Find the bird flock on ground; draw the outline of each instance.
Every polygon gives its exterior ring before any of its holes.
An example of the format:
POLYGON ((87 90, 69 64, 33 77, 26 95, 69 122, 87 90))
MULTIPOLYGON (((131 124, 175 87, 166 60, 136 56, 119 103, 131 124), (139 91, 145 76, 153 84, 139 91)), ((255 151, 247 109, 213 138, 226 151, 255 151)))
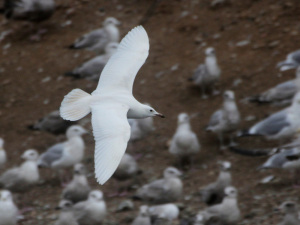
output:
MULTIPOLYGON (((90 113, 96 145, 95 150, 95 175, 98 182, 104 184, 111 176, 116 182, 116 187, 122 182, 138 179, 138 175, 142 173, 138 163, 139 157, 125 153, 126 147, 146 138, 149 133, 155 132, 152 116, 165 117, 152 108, 149 103, 141 104, 132 96, 132 88, 136 74, 148 57, 149 41, 145 29, 141 26, 134 28, 120 41, 119 27, 120 23, 116 18, 108 17, 103 21, 103 27, 85 34, 70 45, 70 49, 83 49, 95 52, 97 56, 65 74, 76 79, 84 79, 99 82, 96 90, 91 95, 77 88, 64 97, 60 109, 52 112, 28 128, 35 130, 39 130, 56 134, 65 133, 66 138, 64 142, 54 144, 41 154, 33 149, 26 150, 21 157, 24 161, 20 166, 8 169, 4 167, 8 157, 4 148, 4 140, 0 138, 0 189, 0 225, 15 225, 22 216, 14 203, 12 193, 19 192, 24 193, 39 182, 43 168, 51 168, 57 175, 63 188, 57 208, 61 211, 54 225, 86 225, 101 224, 108 213, 101 188, 92 191, 87 178, 87 171, 82 161, 84 157, 85 143, 82 136, 91 133, 76 122, 90 113), (73 179, 69 180, 69 168, 73 168, 73 179)), ((215 133, 218 140, 221 152, 228 148, 237 153, 252 156, 267 155, 271 157, 258 169, 279 168, 295 171, 300 168, 300 94, 299 90, 300 80, 300 50, 289 54, 284 62, 277 63, 280 70, 296 69, 296 78, 278 85, 260 94, 249 97, 249 102, 269 103, 288 106, 243 131, 238 130, 241 118, 233 90, 228 90, 223 93, 223 104, 212 114, 205 130, 215 133), (278 139, 278 147, 271 149, 255 149, 238 147, 233 138, 245 136, 263 136, 267 139, 278 139), (225 143, 227 135, 230 139, 229 147, 225 143), (295 138, 290 144, 283 144, 295 138)), ((183 165, 187 160, 190 164, 189 169, 194 169, 194 158, 200 153, 201 145, 196 133, 193 132, 190 120, 194 117, 184 112, 178 115, 177 129, 168 143, 169 152, 177 161, 177 167, 169 166, 162 173, 162 178, 138 186, 131 198, 144 202, 132 225, 170 224, 180 217, 179 207, 175 204, 182 196, 185 183, 181 180, 183 165)), ((220 172, 216 181, 200 188, 199 193, 207 207, 199 210, 196 216, 184 224, 205 225, 237 224, 242 219, 238 203, 238 190, 232 186, 231 163, 227 161, 219 162, 220 172)), ((38 23, 49 18, 55 10, 54 0, 5 0, 0 12, 9 20, 24 20, 38 23)), ((218 65, 216 50, 209 46, 205 51, 205 61, 197 67, 189 80, 201 89, 203 99, 208 98, 209 93, 216 95, 221 93, 215 87, 221 76, 221 69, 218 65)), ((277 208, 285 215, 279 225, 300 225, 297 202, 285 201, 277 208)), ((123 190, 117 187, 115 193, 111 193, 109 197, 118 196, 128 196, 128 183, 123 190)), ((38 33, 32 36, 31 40, 37 40, 44 31, 39 28, 38 33)))

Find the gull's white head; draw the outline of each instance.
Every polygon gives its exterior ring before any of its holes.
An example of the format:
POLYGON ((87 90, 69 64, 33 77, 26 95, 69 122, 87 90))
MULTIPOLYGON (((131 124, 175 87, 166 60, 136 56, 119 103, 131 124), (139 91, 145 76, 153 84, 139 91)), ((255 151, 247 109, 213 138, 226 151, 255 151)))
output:
POLYGON ((67 131, 66 134, 67 137, 69 138, 77 136, 82 136, 84 134, 88 133, 84 128, 78 125, 72 125, 74 126, 70 126, 67 131))
POLYGON ((0 139, 0 150, 3 149, 4 143, 4 141, 1 137, 0 139))
POLYGON ((102 201, 103 199, 103 193, 99 190, 94 190, 90 192, 88 198, 88 200, 95 201, 102 201))
POLYGON ((120 45, 116 42, 111 42, 107 44, 105 48, 105 52, 109 54, 112 54, 116 52, 118 48, 118 45, 120 45))
POLYGON ((215 49, 212 47, 208 47, 207 49, 206 47, 205 54, 207 56, 215 56, 215 49))
POLYGON ((177 169, 174 167, 169 167, 165 169, 164 172, 164 178, 167 178, 178 177, 182 176, 182 172, 181 172, 177 169))
POLYGON ((68 211, 72 209, 73 205, 73 203, 71 201, 63 199, 63 200, 60 201, 59 204, 55 209, 59 210, 68 211))
POLYGON ((0 202, 10 201, 14 200, 12 198, 12 195, 10 191, 6 190, 2 190, 0 193, 0 202))
POLYGON ((298 208, 296 203, 292 201, 285 201, 287 202, 283 202, 278 208, 278 210, 284 213, 295 213, 297 212, 297 208, 298 208))
POLYGON ((144 205, 140 206, 140 208, 139 215, 143 217, 148 217, 149 215, 149 207, 147 205, 144 205))
POLYGON ((143 104, 141 111, 142 117, 144 118, 158 116, 162 118, 166 118, 165 117, 163 114, 159 113, 154 109, 151 106, 143 104))
POLYGON ((187 113, 180 113, 178 116, 178 124, 189 123, 189 117, 187 113))
POLYGON ((80 163, 78 163, 74 165, 74 174, 77 175, 85 175, 86 173, 86 169, 84 165, 80 163))
POLYGON ((103 26, 115 25, 119 25, 122 23, 115 18, 113 17, 108 17, 108 19, 107 17, 103 23, 103 26))
POLYGON ((32 149, 28 149, 30 150, 26 150, 21 157, 23 159, 27 161, 37 161, 39 155, 37 151, 32 149))
POLYGON ((231 186, 230 186, 226 188, 225 189, 224 191, 227 198, 237 198, 237 189, 231 186))
POLYGON ((222 172, 223 171, 227 171, 231 169, 231 163, 227 161, 222 161, 224 162, 220 162, 222 172))
POLYGON ((224 92, 223 96, 224 100, 235 100, 235 96, 233 91, 228 90, 224 92))

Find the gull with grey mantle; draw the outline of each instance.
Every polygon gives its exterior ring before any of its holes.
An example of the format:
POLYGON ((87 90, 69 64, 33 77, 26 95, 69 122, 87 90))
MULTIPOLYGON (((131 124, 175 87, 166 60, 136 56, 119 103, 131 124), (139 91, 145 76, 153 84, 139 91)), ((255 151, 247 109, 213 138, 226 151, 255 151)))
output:
POLYGON ((233 91, 225 91, 223 95, 223 104, 222 108, 216 111, 211 117, 206 129, 207 131, 211 131, 217 134, 218 134, 221 149, 225 149, 226 147, 224 146, 223 139, 223 134, 226 133, 230 133, 231 135, 231 139, 230 146, 236 145, 233 141, 233 132, 236 131, 240 123, 240 114, 235 101, 235 96, 233 91))
POLYGON ((181 159, 188 157, 191 161, 192 166, 193 164, 194 157, 200 150, 200 144, 198 140, 197 136, 191 129, 190 121, 190 117, 185 113, 181 113, 178 117, 178 124, 176 132, 173 137, 169 148, 169 152, 179 158, 179 162, 181 162, 181 159))
POLYGON ((119 30, 117 26, 121 23, 115 18, 113 17, 107 17, 103 23, 103 28, 97 29, 90 32, 77 39, 74 44, 73 44, 68 48, 75 49, 84 49, 95 52, 97 54, 102 54, 104 51, 107 44, 111 42, 115 42, 118 43, 120 38, 119 30))
POLYGON ((112 42, 110 44, 109 42, 105 48, 105 54, 98 56, 95 57, 84 63, 80 66, 76 68, 72 71, 68 72, 65 73, 65 76, 70 76, 74 78, 84 78, 88 80, 98 81, 101 73, 106 64, 112 55, 117 51, 118 43, 112 42))
POLYGON ((218 177, 216 181, 208 185, 200 190, 201 200, 210 206, 213 205, 218 204, 222 202, 224 197, 225 197, 225 191, 224 193, 225 188, 231 185, 231 175, 230 171, 231 167, 231 163, 226 161, 222 162, 220 162, 220 172, 218 177))
POLYGON ((113 174, 117 168, 125 152, 130 136, 130 126, 127 119, 132 118, 142 119, 148 117, 156 116, 165 117, 152 108, 137 101, 132 94, 132 89, 135 77, 138 71, 144 63, 148 56, 149 48, 149 39, 145 30, 142 26, 138 26, 128 33, 121 42, 116 53, 110 59, 103 70, 96 90, 91 95, 79 89, 75 89, 66 96, 62 102, 60 110, 61 115, 64 119, 74 121, 82 118, 91 112, 92 114, 92 122, 94 137, 96 142, 95 151, 95 173, 97 181, 103 185, 113 174))
POLYGON ((35 150, 30 149, 25 151, 21 158, 25 160, 19 167, 13 168, 6 171, 0 176, 0 188, 7 189, 18 192, 19 191, 25 191, 33 185, 37 183, 39 179, 39 172, 37 164, 38 156, 38 152, 35 150))
POLYGON ((14 204, 12 194, 7 190, 0 190, 0 225, 15 225, 17 224, 18 216, 18 209, 16 205, 14 204))
POLYGON ((278 210, 284 214, 284 216, 282 220, 278 225, 298 225, 300 224, 300 220, 299 216, 298 207, 296 203, 291 201, 285 201, 287 202, 283 202, 278 208, 278 210))
POLYGON ((169 167, 164 170, 164 178, 162 179, 156 180, 139 188, 136 193, 133 197, 135 199, 140 199, 144 201, 151 202, 158 204, 168 203, 177 201, 181 196, 182 194, 183 184, 180 178, 178 177, 182 175, 180 171, 173 167, 169 167))
POLYGON ((61 195, 62 199, 70 200, 74 204, 78 202, 83 201, 87 199, 90 191, 91 191, 91 189, 88 183, 86 175, 86 169, 84 165, 80 163, 74 165, 74 172, 73 179, 64 189, 61 195))
POLYGON ((220 79, 221 71, 218 65, 216 56, 215 52, 215 48, 210 47, 205 50, 206 59, 205 57, 205 63, 198 66, 193 75, 189 80, 194 82, 194 84, 201 86, 202 96, 202 98, 207 98, 207 96, 205 93, 205 88, 211 86, 213 89, 215 93, 217 93, 214 89, 214 84, 220 79))

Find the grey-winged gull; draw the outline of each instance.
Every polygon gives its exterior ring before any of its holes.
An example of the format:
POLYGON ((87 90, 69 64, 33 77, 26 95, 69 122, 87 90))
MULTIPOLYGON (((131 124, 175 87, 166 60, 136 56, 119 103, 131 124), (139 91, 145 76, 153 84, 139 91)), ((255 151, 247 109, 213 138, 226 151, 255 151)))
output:
POLYGON ((121 42, 116 53, 110 59, 103 70, 97 88, 91 95, 79 89, 75 89, 65 96, 60 109, 61 115, 64 119, 73 121, 78 120, 92 112, 92 122, 94 137, 96 142, 95 151, 95 173, 97 180, 100 184, 104 184, 113 174, 117 168, 126 149, 130 136, 130 127, 127 118, 135 118, 140 119, 153 116, 165 117, 152 108, 137 101, 132 94, 132 89, 135 77, 138 71, 144 63, 148 56, 149 46, 149 39, 145 30, 142 26, 138 26, 128 33, 121 42))
POLYGON ((299 50, 292 52, 287 55, 286 60, 278 63, 277 66, 278 67, 279 67, 281 71, 283 71, 296 68, 299 66, 300 66, 300 50, 299 50))
POLYGON ((88 80, 98 81, 101 73, 106 64, 112 55, 117 51, 118 43, 112 42, 110 44, 109 42, 105 48, 105 54, 98 56, 95 57, 84 63, 80 66, 74 69, 73 71, 64 73, 66 76, 70 76, 74 78, 84 78, 88 80))
POLYGON ((79 224, 76 219, 74 215, 73 208, 73 204, 71 201, 67 200, 61 200, 58 207, 55 208, 58 210, 60 210, 60 213, 58 218, 54 225, 79 225, 79 224))
POLYGON ((220 79, 221 71, 218 65, 216 56, 215 52, 215 48, 210 47, 205 50, 206 59, 205 57, 205 63, 198 66, 193 75, 189 80, 194 82, 195 84, 200 86, 202 91, 202 98, 207 98, 206 94, 206 87, 212 87, 214 90, 214 84, 220 79))
POLYGON ((120 23, 116 18, 112 17, 107 17, 103 23, 103 28, 98 29, 90 32, 84 35, 76 40, 75 43, 70 46, 71 49, 85 49, 87 50, 96 52, 98 54, 102 54, 105 49, 106 45, 111 42, 116 42, 118 43, 120 38, 119 31, 118 27, 116 26, 120 24, 120 23))
POLYGON ((14 204, 12 194, 7 190, 0 190, 0 225, 15 225, 17 224, 18 216, 18 209, 16 205, 14 204))
POLYGON ((169 152, 177 157, 180 163, 182 159, 189 157, 190 159, 192 167, 195 155, 200 152, 200 144, 196 134, 192 131, 190 123, 190 118, 188 114, 184 113, 180 113, 178 116, 178 125, 175 133, 173 137, 172 138, 171 144, 169 148, 169 152))
POLYGON ((183 184, 180 178, 179 178, 182 174, 180 171, 173 167, 169 167, 164 170, 164 175, 163 179, 159 179, 154 181, 139 188, 136 193, 133 197, 136 199, 140 199, 144 201, 151 202, 158 204, 168 203, 176 201, 180 198, 182 194, 183 184))
POLYGON ((35 150, 29 149, 31 150, 26 150, 22 156, 22 157, 25 161, 18 167, 10 169, 4 172, 0 177, 0 188, 8 189, 14 191, 25 191, 31 186, 37 183, 39 179, 39 172, 37 164, 38 154, 39 153, 35 150))
POLYGON ((240 114, 235 101, 235 96, 233 91, 225 91, 223 95, 223 104, 222 108, 216 111, 211 117, 206 129, 207 131, 211 131, 217 134, 219 138, 220 143, 220 147, 221 149, 225 149, 226 147, 224 146, 223 139, 223 135, 227 133, 229 133, 231 138, 230 146, 236 145, 233 141, 233 132, 236 131, 240 123, 240 114))
POLYGON ((4 148, 4 141, 1 137, 0 139, 0 169, 3 168, 7 160, 6 152, 4 148))
POLYGON ((205 187, 200 189, 201 200, 210 206, 211 205, 220 204, 225 196, 224 192, 225 188, 231 185, 231 173, 230 171, 231 167, 231 163, 226 161, 222 162, 220 162, 220 172, 218 177, 216 181, 212 183, 211 183, 205 187))
POLYGON ((75 203, 86 200, 88 197, 89 193, 91 189, 88 183, 88 181, 86 175, 86 169, 84 165, 80 163, 74 165, 74 172, 73 179, 64 189, 61 196, 64 199, 69 200, 73 203, 75 203))
POLYGON ((141 206, 140 207, 139 213, 138 215, 134 220, 131 225, 151 225, 151 221, 150 217, 149 208, 147 205, 143 205, 141 206))
POLYGON ((54 111, 52 111, 52 112, 36 121, 33 125, 28 126, 29 129, 34 130, 38 130, 45 131, 49 132, 53 134, 60 134, 65 133, 69 126, 73 125, 78 121, 68 121, 63 119, 60 115, 59 109, 54 111))
POLYGON ((298 207, 296 203, 292 201, 288 201, 284 202, 279 206, 277 210, 278 210, 284 214, 284 216, 282 220, 278 225, 298 225, 300 224, 300 220, 299 216, 298 207))

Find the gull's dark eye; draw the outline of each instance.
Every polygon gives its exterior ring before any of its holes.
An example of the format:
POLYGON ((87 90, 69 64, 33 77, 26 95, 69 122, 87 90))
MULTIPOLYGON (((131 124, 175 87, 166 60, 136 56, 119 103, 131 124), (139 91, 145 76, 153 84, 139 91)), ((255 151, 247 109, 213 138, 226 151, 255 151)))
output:
POLYGON ((153 111, 151 108, 150 112, 154 112, 153 111))

